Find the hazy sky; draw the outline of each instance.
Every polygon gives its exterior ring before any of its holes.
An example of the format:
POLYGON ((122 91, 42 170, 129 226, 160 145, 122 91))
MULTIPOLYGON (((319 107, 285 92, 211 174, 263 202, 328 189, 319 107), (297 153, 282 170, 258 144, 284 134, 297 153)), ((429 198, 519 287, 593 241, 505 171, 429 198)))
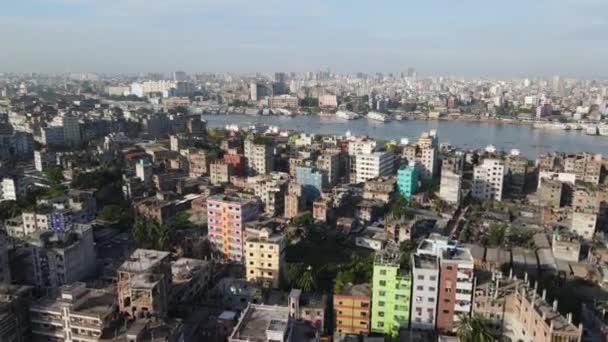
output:
POLYGON ((73 71, 128 72, 167 71, 182 69, 189 72, 305 71, 328 67, 337 72, 401 71, 412 65, 422 74, 521 76, 561 74, 573 76, 608 77, 608 0, 516 0, 494 1, 468 0, 308 0, 302 1, 272 0, 5 0, 0 5, 0 72, 17 71, 58 72, 73 71))

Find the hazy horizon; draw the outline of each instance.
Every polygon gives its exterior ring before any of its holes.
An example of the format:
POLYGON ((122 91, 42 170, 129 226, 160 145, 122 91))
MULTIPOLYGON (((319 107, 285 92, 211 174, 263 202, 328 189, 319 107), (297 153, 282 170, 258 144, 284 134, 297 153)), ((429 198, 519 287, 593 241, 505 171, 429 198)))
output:
POLYGON ((192 72, 302 72, 329 68, 337 73, 372 72, 401 72, 412 66, 423 75, 442 75, 514 77, 562 75, 572 77, 605 78, 608 74, 605 62, 608 58, 608 0, 518 0, 490 4, 477 0, 457 2, 433 0, 422 3, 411 1, 386 1, 379 3, 364 1, 333 1, 311 0, 304 2, 265 0, 255 2, 242 0, 24 0, 5 4, 0 15, 0 72, 71 72, 138 73, 181 70, 192 72))

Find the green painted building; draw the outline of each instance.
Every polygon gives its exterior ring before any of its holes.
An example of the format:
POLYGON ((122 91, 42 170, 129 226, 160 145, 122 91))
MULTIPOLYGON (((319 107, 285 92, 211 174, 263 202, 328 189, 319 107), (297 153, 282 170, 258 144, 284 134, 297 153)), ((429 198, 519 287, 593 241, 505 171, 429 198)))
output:
POLYGON ((405 168, 399 169, 397 173, 397 187, 398 191, 406 200, 410 201, 412 196, 418 189, 418 172, 416 164, 412 162, 405 168))
POLYGON ((410 270, 401 268, 400 263, 400 254, 398 248, 388 248, 376 253, 374 264, 373 271, 372 305, 371 322, 371 331, 377 333, 382 333, 391 336, 396 336, 400 329, 409 329, 410 315, 411 291, 411 274, 410 270))

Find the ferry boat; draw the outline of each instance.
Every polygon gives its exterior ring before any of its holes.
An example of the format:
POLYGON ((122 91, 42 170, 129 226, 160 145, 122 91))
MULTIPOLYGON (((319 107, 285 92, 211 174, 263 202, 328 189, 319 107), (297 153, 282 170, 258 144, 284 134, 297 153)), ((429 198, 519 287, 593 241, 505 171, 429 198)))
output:
POLYGON ((608 136, 608 124, 602 124, 597 127, 598 129, 598 134, 602 136, 608 136))
POLYGON ((595 125, 588 125, 586 126, 585 127, 585 131, 587 135, 598 135, 598 127, 595 125))
POLYGON ((343 119, 350 120, 358 119, 359 117, 360 116, 356 113, 348 111, 342 110, 341 110, 337 112, 336 113, 335 117, 343 119))
POLYGON ((390 118, 385 114, 377 112, 369 112, 367 115, 367 119, 384 122, 386 122, 390 121, 390 118))

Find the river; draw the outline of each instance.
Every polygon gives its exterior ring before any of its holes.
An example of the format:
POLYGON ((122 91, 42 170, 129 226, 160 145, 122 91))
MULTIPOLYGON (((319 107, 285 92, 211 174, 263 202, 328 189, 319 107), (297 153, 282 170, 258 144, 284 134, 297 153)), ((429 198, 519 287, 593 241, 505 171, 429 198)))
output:
POLYGON ((407 138, 411 141, 417 139, 421 132, 436 129, 438 133, 440 143, 449 143, 456 147, 467 148, 482 148, 493 143, 499 150, 508 151, 513 148, 519 149, 522 155, 533 160, 538 154, 556 151, 575 152, 580 152, 584 151, 604 154, 608 153, 608 137, 586 135, 584 131, 572 131, 541 129, 535 129, 530 125, 484 122, 446 121, 420 120, 394 121, 385 123, 364 119, 354 120, 346 120, 316 116, 317 115, 288 117, 282 116, 215 115, 204 115, 203 117, 208 123, 208 127, 224 127, 228 124, 236 124, 241 127, 255 123, 278 126, 284 128, 309 133, 332 134, 343 135, 349 129, 353 135, 365 135, 378 139, 387 140, 407 138))

